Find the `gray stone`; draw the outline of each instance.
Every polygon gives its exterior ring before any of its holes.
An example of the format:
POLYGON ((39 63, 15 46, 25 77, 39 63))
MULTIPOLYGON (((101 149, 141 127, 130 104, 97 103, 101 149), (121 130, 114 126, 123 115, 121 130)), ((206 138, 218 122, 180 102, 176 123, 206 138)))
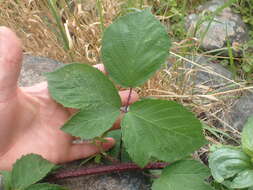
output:
MULTIPOLYGON (((132 171, 128 172, 118 172, 106 174, 92 175, 73 178, 54 181, 56 182, 54 183, 67 187, 72 190, 150 190, 151 186, 150 181, 148 177, 142 174, 142 172, 138 171, 132 171)), ((71 163, 64 165, 62 171, 77 169, 80 163, 81 162, 78 161, 71 163)), ((86 166, 87 168, 92 167, 98 166, 98 164, 91 163, 87 163, 86 166)))
POLYGON ((46 81, 46 78, 42 75, 46 72, 51 72, 62 65, 64 64, 48 58, 37 56, 33 56, 25 55, 23 59, 23 64, 19 80, 19 86, 24 86, 22 87, 31 86, 35 84, 45 81, 46 81))
MULTIPOLYGON (((195 74, 193 74, 192 79, 188 82, 198 85, 203 85, 211 89, 222 91, 230 90, 233 88, 230 81, 226 79, 233 80, 233 76, 231 72, 218 63, 214 63, 202 56, 196 56, 188 59, 189 59, 200 65, 205 67, 203 69, 196 66, 189 62, 186 62, 183 67, 179 67, 185 74, 189 69, 194 70, 195 74), (211 73, 206 70, 207 68, 212 71, 215 73, 211 73), (220 77, 223 76, 227 78, 227 79, 220 77), (217 74, 222 75, 218 76, 217 74)), ((223 120, 225 124, 219 123, 226 128, 228 123, 234 130, 242 131, 243 127, 247 121, 250 116, 253 116, 253 92, 248 92, 237 99, 233 99, 231 108, 224 111, 221 115, 221 120, 223 120)))
MULTIPOLYGON (((227 47, 227 38, 232 43, 232 47, 236 47, 247 42, 249 38, 248 32, 246 26, 239 15, 232 12, 231 8, 227 7, 218 15, 214 17, 214 21, 211 24, 201 44, 201 48, 208 50, 212 50, 227 47)), ((213 12, 217 10, 217 8, 221 7, 226 2, 223 0, 213 0, 209 1, 203 5, 199 6, 197 10, 201 13, 199 14, 193 14, 189 15, 186 19, 186 29, 192 33, 197 29, 195 37, 200 40, 202 35, 208 27, 210 20, 204 21, 197 27, 199 21, 204 18, 204 15, 209 12, 213 12)), ((233 53, 241 54, 239 50, 233 53)), ((228 54, 226 50, 223 54, 228 54)))
POLYGON ((80 177, 61 181, 58 181, 57 184, 67 187, 72 190, 147 190, 151 189, 147 177, 145 177, 139 172, 126 172, 122 173, 115 173, 103 175, 93 175, 84 177, 80 177))
MULTIPOLYGON (((60 180, 54 182, 67 187, 72 190, 150 190, 150 183, 149 178, 144 175, 140 172, 125 172, 123 173, 116 173, 87 176, 69 179, 60 180)), ((49 72, 54 70, 63 64, 59 62, 47 58, 27 55, 24 57, 23 66, 19 82, 19 86, 30 86, 35 84, 47 80, 43 76, 43 72, 49 72)), ((65 164, 62 170, 69 170, 78 167, 80 163, 76 162, 65 164)), ((89 165, 85 165, 85 167, 89 167, 89 165)))
POLYGON ((232 73, 220 64, 219 63, 215 63, 209 60, 203 56, 194 56, 192 57, 187 57, 189 61, 190 60, 195 63, 196 63, 202 67, 199 67, 195 65, 190 62, 185 62, 185 64, 179 69, 183 72, 187 72, 188 70, 192 70, 194 73, 191 78, 190 83, 194 83, 196 85, 203 85, 213 89, 217 89, 226 87, 227 86, 232 83, 228 80, 232 80, 233 76, 232 73))
POLYGON ((250 116, 253 116, 253 93, 247 93, 239 98, 234 104, 230 110, 225 114, 224 121, 230 125, 233 128, 237 130, 242 131, 243 127, 247 121, 250 116))

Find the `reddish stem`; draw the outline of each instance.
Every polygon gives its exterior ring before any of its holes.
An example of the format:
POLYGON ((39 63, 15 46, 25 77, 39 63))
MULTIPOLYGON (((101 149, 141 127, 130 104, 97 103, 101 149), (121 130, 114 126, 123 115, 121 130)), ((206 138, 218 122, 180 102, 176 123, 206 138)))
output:
MULTIPOLYGON (((123 148, 122 133, 120 136, 120 142, 119 151, 120 149, 118 156, 119 160, 121 161, 122 160, 123 148)), ((132 95, 133 88, 130 88, 130 90, 128 96, 127 103, 126 103, 124 112, 127 113, 128 111, 129 106, 131 97, 132 95)))
POLYGON ((126 103, 124 112, 127 113, 128 112, 128 108, 130 103, 131 96, 132 94, 133 88, 130 88, 129 95, 128 96, 127 103, 126 103))
POLYGON ((141 170, 152 169, 162 169, 169 165, 169 163, 159 162, 154 162, 156 163, 151 163, 146 166, 145 168, 141 168, 137 165, 133 163, 121 163, 113 165, 105 166, 99 166, 91 168, 81 168, 71 171, 65 171, 53 174, 47 179, 50 181, 57 180, 61 179, 78 177, 87 175, 100 174, 115 172, 120 172, 136 170, 143 171, 141 170))

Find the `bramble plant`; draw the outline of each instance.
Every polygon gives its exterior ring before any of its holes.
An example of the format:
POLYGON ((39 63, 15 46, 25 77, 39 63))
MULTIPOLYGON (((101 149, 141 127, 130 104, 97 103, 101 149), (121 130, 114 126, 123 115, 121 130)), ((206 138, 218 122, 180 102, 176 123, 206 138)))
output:
MULTIPOLYGON (((83 139, 100 139, 107 135, 113 124, 119 116, 121 112, 121 101, 118 93, 112 81, 124 88, 130 88, 129 98, 130 100, 132 89, 145 83, 165 62, 169 52, 170 42, 165 27, 151 14, 149 10, 133 12, 121 17, 108 27, 104 33, 102 43, 102 60, 108 73, 109 77, 105 75, 95 68, 86 64, 76 63, 68 64, 60 68, 53 72, 46 74, 51 95, 56 101, 66 107, 80 110, 62 127, 63 131, 76 137, 83 139)), ((204 181, 210 175, 209 169, 197 161, 188 159, 191 153, 197 150, 206 143, 202 133, 202 126, 199 120, 189 111, 181 105, 173 101, 154 99, 143 99, 131 105, 127 105, 124 110, 125 113, 121 123, 120 136, 121 146, 116 146, 120 152, 124 148, 129 155, 132 161, 142 168, 146 166, 151 162, 162 161, 171 164, 163 169, 162 173, 160 178, 154 181, 152 190, 208 190, 213 188, 204 181)), ((35 155, 29 155, 23 157, 15 164, 12 172, 3 172, 8 190, 25 190, 35 189, 49 189, 46 184, 33 185, 53 169, 53 165, 35 155), (27 175, 27 170, 32 167, 33 169, 27 175), (35 179, 36 172, 41 175, 35 179), (29 163, 25 164, 26 159, 29 163)), ((54 189, 63 189, 56 185, 54 189)))
POLYGON ((218 183, 222 183, 225 186, 230 189, 242 189, 253 190, 253 140, 252 136, 253 132, 253 117, 250 117, 245 125, 243 129, 241 140, 242 140, 242 147, 224 146, 212 146, 212 152, 209 157, 209 165, 213 177, 218 183))

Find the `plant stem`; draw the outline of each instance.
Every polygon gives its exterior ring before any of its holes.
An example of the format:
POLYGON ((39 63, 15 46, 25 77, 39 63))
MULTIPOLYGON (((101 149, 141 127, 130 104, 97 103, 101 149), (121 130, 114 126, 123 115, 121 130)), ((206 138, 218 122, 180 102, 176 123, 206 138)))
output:
POLYGON ((140 9, 144 8, 143 7, 143 2, 144 4, 143 0, 140 0, 140 9))
MULTIPOLYGON (((124 112, 127 113, 128 111, 129 106, 132 93, 133 89, 134 88, 130 88, 129 94, 128 95, 127 102, 125 106, 124 112)), ((118 158, 121 162, 122 160, 123 148, 122 133, 121 134, 120 140, 120 144, 119 151, 120 149, 119 153, 118 158)))
POLYGON ((151 163, 146 166, 145 168, 141 168, 137 165, 133 163, 122 163, 113 165, 105 166, 101 166, 90 168, 82 168, 72 171, 65 171, 53 174, 50 176, 49 176, 47 180, 50 181, 58 180, 62 179, 71 178, 89 175, 100 174, 115 172, 134 171, 138 170, 140 171, 148 169, 154 170, 157 169, 162 169, 171 164, 167 163, 161 162, 154 162, 156 163, 151 163))
POLYGON ((127 99, 127 103, 126 103, 124 112, 127 113, 128 112, 128 108, 130 103, 130 101, 132 94, 133 88, 130 88, 130 91, 127 99))

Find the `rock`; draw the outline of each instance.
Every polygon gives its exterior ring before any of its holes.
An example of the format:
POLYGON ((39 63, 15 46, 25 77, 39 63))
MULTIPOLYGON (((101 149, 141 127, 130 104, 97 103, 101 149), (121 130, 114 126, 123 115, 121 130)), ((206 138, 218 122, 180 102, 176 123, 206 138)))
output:
POLYGON ((225 114, 224 121, 230 125, 233 128, 237 130, 242 131, 243 127, 247 121, 250 116, 253 116, 253 93, 247 93, 239 98, 234 104, 230 110, 225 114))
POLYGON ((213 71, 213 73, 211 72, 193 65, 189 63, 187 63, 188 67, 194 68, 196 71, 195 85, 196 84, 200 84, 208 86, 211 88, 218 88, 223 87, 231 83, 231 82, 224 78, 232 79, 232 73, 221 65, 222 64, 216 63, 214 63, 206 58, 202 56, 197 56, 192 59, 192 60, 197 63, 209 70, 213 71))
MULTIPOLYGON (((191 78, 190 83, 194 83, 196 85, 203 85, 208 87, 209 88, 216 89, 223 88, 231 83, 229 80, 232 80, 233 76, 231 72, 218 63, 215 63, 209 60, 203 56, 194 56, 192 57, 186 57, 190 60, 195 63, 199 64, 199 65, 204 68, 201 68, 189 62, 185 62, 184 66, 179 69, 183 71, 181 72, 186 72, 190 70, 194 71, 194 75, 193 73, 191 78)), ((171 66, 170 64, 169 67, 171 66)))
MULTIPOLYGON (((249 35, 246 26, 239 15, 232 12, 231 8, 227 7, 227 8, 223 9, 221 13, 213 18, 215 19, 211 24, 201 44, 201 48, 205 50, 212 50, 227 47, 227 38, 231 43, 231 47, 237 47, 242 44, 246 43, 249 39, 249 35)), ((214 12, 226 2, 223 0, 213 0, 208 2, 203 5, 199 6, 197 10, 201 13, 199 14, 193 14, 189 15, 186 19, 186 30, 193 32, 197 29, 195 36, 199 41, 205 32, 208 27, 210 20, 205 21, 200 24, 200 26, 197 26, 199 21, 204 18, 204 14, 210 12, 214 12)), ((223 54, 228 54, 226 50, 223 54)), ((234 51, 234 52, 240 54, 239 49, 238 52, 234 51)))
POLYGON ((22 87, 31 86, 35 84, 45 81, 46 81, 46 79, 43 75, 43 73, 47 72, 51 72, 53 71, 60 66, 64 64, 51 59, 49 59, 44 57, 34 56, 25 55, 23 59, 23 64, 19 80, 19 86, 24 86, 22 87))
MULTIPOLYGON (((68 179, 58 180, 54 183, 67 187, 72 190, 150 190, 151 186, 150 181, 148 177, 143 175, 142 172, 138 171, 132 171, 130 172, 118 172, 106 174, 94 175, 85 176, 68 179)), ((75 168, 77 168, 81 162, 77 161, 76 162, 70 163, 64 166, 62 167, 64 167, 63 171, 67 169, 67 170, 75 168)), ((99 164, 89 163, 85 165, 87 166, 85 167, 93 167, 98 165, 99 164)))
POLYGON ((125 172, 123 173, 115 173, 103 175, 93 175, 84 177, 80 177, 61 181, 58 181, 57 184, 67 187, 72 190, 147 190, 151 189, 147 177, 144 177, 142 173, 138 172, 125 172))
MULTIPOLYGON (((123 172, 125 173, 120 173, 104 174, 88 176, 81 177, 56 181, 54 182, 67 187, 72 190, 150 190, 150 182, 148 178, 140 172, 123 172)), ((47 80, 43 76, 43 72, 50 72, 54 70, 64 64, 54 60, 42 57, 26 55, 24 57, 23 66, 19 82, 19 86, 30 86, 35 84, 47 80)), ((67 170, 72 169, 78 167, 80 163, 75 162, 64 165, 63 170, 67 170)))
MULTIPOLYGON (((224 123, 220 123, 218 120, 218 126, 226 128, 228 123, 234 130, 242 131, 243 127, 247 121, 250 116, 253 116, 253 93, 249 92, 237 98, 231 100, 232 105, 230 109, 224 110, 224 112, 219 116, 224 123)), ((192 79, 188 82, 193 83, 197 86, 199 85, 203 85, 210 89, 224 91, 233 89, 231 81, 225 79, 215 74, 210 73, 210 72, 193 65, 192 63, 186 62, 183 66, 179 68, 183 73, 187 73, 189 69, 194 70, 194 74, 192 74, 192 79)), ((233 80, 233 76, 231 72, 218 63, 214 63, 202 56, 196 56, 191 58, 187 58, 191 60, 206 68, 210 69, 210 70, 231 80, 233 80)), ((171 65, 168 66, 171 67, 171 65)))

